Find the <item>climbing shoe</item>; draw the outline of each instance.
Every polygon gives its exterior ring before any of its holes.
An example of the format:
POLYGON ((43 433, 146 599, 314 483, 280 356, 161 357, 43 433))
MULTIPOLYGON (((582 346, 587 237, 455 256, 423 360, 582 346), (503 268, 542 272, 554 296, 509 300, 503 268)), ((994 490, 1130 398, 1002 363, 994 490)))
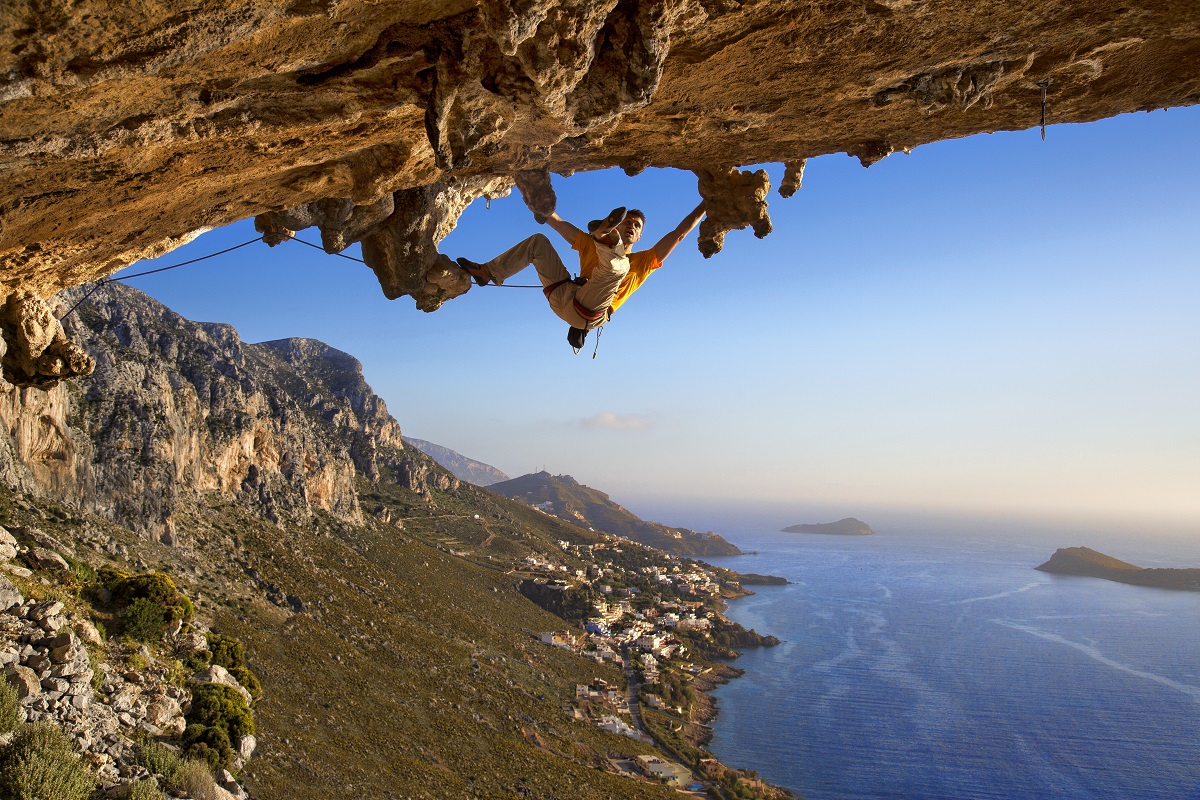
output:
POLYGON ((606 234, 616 227, 624 220, 626 213, 625 207, 617 207, 612 210, 607 217, 597 220, 593 220, 588 223, 588 232, 594 236, 606 234))
POLYGON ((567 341, 574 350, 580 350, 584 345, 588 330, 574 327, 570 327, 567 337, 567 341))
POLYGON ((487 273, 485 265, 475 262, 469 260, 464 257, 459 257, 455 260, 459 266, 470 274, 476 283, 480 286, 485 286, 489 284, 490 278, 477 275, 474 273, 481 272, 487 273))

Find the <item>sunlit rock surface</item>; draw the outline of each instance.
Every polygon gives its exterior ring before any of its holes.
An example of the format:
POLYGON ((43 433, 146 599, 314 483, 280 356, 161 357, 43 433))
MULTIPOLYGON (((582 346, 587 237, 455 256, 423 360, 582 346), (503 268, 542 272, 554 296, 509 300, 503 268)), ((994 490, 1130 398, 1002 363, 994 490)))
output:
POLYGON ((718 252, 725 231, 750 226, 759 237, 770 232, 765 175, 736 168, 775 161, 789 165, 780 194, 795 192, 807 157, 846 151, 868 165, 899 149, 980 132, 1033 127, 1045 112, 1049 123, 1090 121, 1122 112, 1191 104, 1200 99, 1200 6, 1177 0, 1048 2, 877 0, 839 5, 735 0, 367 2, 360 0, 199 0, 183 9, 176 4, 10 1, 0 11, 0 299, 7 298, 5 376, 21 385, 44 385, 91 368, 61 341, 40 351, 21 340, 19 304, 109 274, 139 259, 167 252, 203 230, 260 214, 260 227, 278 234, 316 224, 330 252, 359 241, 388 298, 408 294, 427 311, 468 290, 471 281, 435 251, 474 197, 497 197, 519 185, 539 219, 554 209, 549 175, 619 166, 631 174, 650 166, 692 170, 711 211, 698 242, 706 256, 718 252))

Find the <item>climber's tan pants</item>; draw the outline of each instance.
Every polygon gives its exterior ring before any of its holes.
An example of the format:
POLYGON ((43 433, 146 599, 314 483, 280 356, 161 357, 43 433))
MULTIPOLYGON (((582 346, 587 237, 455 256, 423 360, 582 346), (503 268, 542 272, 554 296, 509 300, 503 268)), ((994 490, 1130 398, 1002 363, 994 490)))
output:
POLYGON ((518 273, 530 264, 534 265, 543 287, 554 287, 546 296, 551 308, 556 315, 574 327, 586 329, 597 327, 606 321, 608 315, 602 314, 596 319, 586 319, 576 308, 577 304, 587 310, 602 312, 607 310, 630 267, 623 245, 612 247, 597 243, 598 265, 585 285, 580 286, 572 282, 570 275, 548 238, 542 234, 535 234, 486 263, 486 267, 497 284, 518 273))

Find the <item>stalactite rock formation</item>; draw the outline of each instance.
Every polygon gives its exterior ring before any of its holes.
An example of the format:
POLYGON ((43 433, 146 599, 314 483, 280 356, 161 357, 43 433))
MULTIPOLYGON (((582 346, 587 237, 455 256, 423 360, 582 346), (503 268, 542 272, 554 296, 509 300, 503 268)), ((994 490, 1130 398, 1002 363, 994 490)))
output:
POLYGON ((1124 112, 1193 104, 1200 100, 1200 6, 1176 0, 1014 3, 997 0, 875 0, 837 5, 781 0, 448 0, 198 0, 183 10, 171 4, 10 0, 0 11, 0 291, 6 379, 22 385, 48 384, 89 366, 61 342, 39 352, 19 332, 37 309, 14 307, 105 276, 142 258, 164 253, 207 229, 254 216, 270 239, 314 224, 332 253, 359 241, 388 298, 409 295, 427 311, 470 289, 470 281, 436 250, 473 198, 497 196, 518 185, 537 220, 555 210, 550 176, 617 166, 632 174, 651 166, 693 170, 710 211, 699 247, 715 254, 726 231, 749 226, 761 237, 771 229, 762 182, 743 166, 779 162, 789 165, 780 194, 795 192, 805 158, 845 151, 869 166, 892 152, 943 139, 1037 126, 1044 111, 1050 123, 1090 121, 1124 112))

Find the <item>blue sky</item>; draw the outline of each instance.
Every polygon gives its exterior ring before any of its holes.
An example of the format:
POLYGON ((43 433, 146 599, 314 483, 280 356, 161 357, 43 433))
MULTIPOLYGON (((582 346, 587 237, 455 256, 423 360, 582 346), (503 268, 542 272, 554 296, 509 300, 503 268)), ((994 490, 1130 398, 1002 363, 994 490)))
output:
MULTIPOLYGON (((760 241, 748 230, 728 234, 724 250, 708 261, 699 256, 694 232, 605 328, 596 359, 568 348, 565 329, 536 289, 476 288, 432 314, 416 311, 410 298, 387 302, 368 268, 291 242, 272 249, 257 244, 214 260, 129 282, 191 319, 232 323, 247 342, 306 335, 358 356, 368 379, 408 434, 437 442, 516 475, 542 468, 570 474, 632 507, 747 502, 778 508, 819 507, 850 516, 874 507, 1174 521, 1200 525, 1200 261, 1196 246, 1200 215, 1200 107, 1121 116, 1093 124, 1051 126, 1043 143, 1036 129, 939 143, 891 156, 867 170, 843 154, 810 160, 802 189, 791 199, 769 198, 775 233, 760 241)), ((631 178, 616 170, 554 178, 561 215, 579 224, 619 204, 641 207, 649 215, 643 245, 650 246, 699 202, 692 174, 653 169, 631 178)), ((482 261, 539 229, 551 235, 568 265, 573 254, 548 228, 537 227, 516 192, 506 199, 471 205, 440 249, 482 261)), ((205 235, 157 261, 132 266, 130 272, 185 260, 255 237, 250 220, 205 235)), ((511 282, 536 284, 532 268, 511 282)), ((783 168, 766 164, 776 186, 783 168)), ((313 228, 298 235, 318 242, 313 228)))

